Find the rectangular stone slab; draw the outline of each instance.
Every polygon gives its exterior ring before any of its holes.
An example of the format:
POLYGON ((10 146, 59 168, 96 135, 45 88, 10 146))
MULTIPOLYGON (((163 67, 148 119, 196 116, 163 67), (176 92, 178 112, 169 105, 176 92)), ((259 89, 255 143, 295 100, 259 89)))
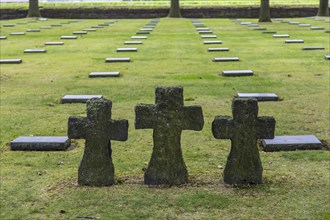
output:
POLYGON ((146 39, 149 37, 145 36, 131 36, 131 39, 146 39))
POLYGON ((239 61, 239 58, 237 57, 225 57, 221 58, 214 58, 213 61, 216 62, 228 62, 239 61))
POLYGON ((273 38, 288 38, 291 37, 287 34, 275 34, 274 33, 273 38))
POLYGON ((0 40, 4 40, 7 39, 7 36, 0 36, 0 40))
POLYGON ((52 27, 50 26, 41 26, 40 29, 52 29, 52 27))
POLYGON ((61 36, 60 39, 77 39, 77 36, 61 36))
POLYGON ((92 26, 93 29, 101 28, 105 28, 102 26, 92 26))
POLYGON ((207 30, 203 31, 205 30, 201 31, 198 31, 199 34, 212 34, 213 32, 209 30, 205 31, 207 30))
POLYGON ((296 39, 292 39, 294 40, 285 40, 285 43, 304 43, 304 40, 296 39))
POLYGON ((268 29, 263 27, 259 27, 257 28, 253 28, 253 30, 261 31, 262 30, 266 30, 268 29))
POLYGON ((131 61, 130 58, 106 58, 105 62, 130 62, 131 61))
POLYGON ((0 64, 18 64, 22 63, 22 59, 0 59, 0 64))
POLYGON ((318 138, 313 135, 300 135, 298 136, 275 136, 274 139, 265 139, 261 140, 261 144, 263 149, 263 151, 267 152, 284 151, 307 150, 318 150, 322 149, 323 144, 318 140, 318 138))
POLYGON ((255 98, 259 101, 277 101, 279 100, 278 96, 274 93, 237 93, 237 97, 242 98, 255 98))
POLYGON ((218 52, 229 51, 229 48, 208 48, 208 51, 211 52, 218 52))
POLYGON ((45 42, 45 45, 64 45, 64 42, 45 42))
POLYGON ((245 26, 252 27, 258 27, 260 25, 258 24, 248 24, 245 26))
POLYGON ((87 101, 88 100, 94 98, 101 98, 104 96, 100 95, 65 95, 60 101, 62 104, 67 103, 86 103, 87 101))
POLYGON ((117 48, 116 51, 119 52, 137 52, 138 50, 138 48, 117 48))
POLYGON ((308 24, 300 24, 297 26, 302 27, 310 27, 312 25, 308 24))
POLYGON ((261 33, 265 34, 276 34, 278 32, 274 31, 265 31, 261 33))
POLYGON ((141 41, 125 41, 124 44, 127 45, 132 45, 143 44, 143 42, 141 41))
POLYGON ((302 50, 323 50, 326 48, 322 47, 306 47, 302 48, 302 50))
POLYGON ((25 48, 24 53, 46 53, 46 50, 44 49, 26 49, 25 48))
POLYGON ((205 27, 199 27, 195 29, 197 30, 195 31, 210 31, 210 29, 205 27))
POLYGON ((140 31, 148 31, 149 32, 153 30, 153 28, 141 28, 140 31))
POLYGON ((118 77, 120 76, 120 72, 91 72, 89 75, 90 78, 105 77, 118 77))
POLYGON ((25 35, 25 32, 13 32, 11 33, 9 34, 11 35, 25 35))
POLYGON ((71 143, 70 139, 68 137, 60 136, 53 136, 55 137, 49 136, 21 136, 10 142, 10 147, 12 151, 62 151, 66 150, 70 147, 71 143))
POLYGON ((27 32, 40 32, 40 29, 28 29, 27 32))
POLYGON ((102 26, 105 27, 110 25, 106 23, 105 23, 104 24, 100 24, 97 26, 102 26))
POLYGON ((326 55, 325 54, 324 59, 329 60, 330 60, 330 55, 326 55))
POLYGON ((310 30, 324 30, 326 28, 322 27, 311 27, 310 30))
POLYGON ((140 31, 136 32, 136 34, 150 34, 150 32, 148 31, 140 31))
POLYGON ((252 24, 252 22, 242 22, 239 24, 244 25, 252 24))
POLYGON ((225 70, 222 72, 222 76, 249 76, 253 75, 253 71, 251 70, 225 70))
POLYGON ((87 29, 83 29, 83 31, 92 32, 96 31, 98 29, 94 28, 85 28, 87 29))
POLYGON ((87 31, 74 31, 73 34, 87 34, 87 31))
POLYGON ((16 25, 14 24, 3 24, 3 27, 14 27, 16 25))
POLYGON ((52 27, 61 27, 63 25, 61 24, 51 24, 52 27))
POLYGON ((213 40, 215 41, 204 41, 204 44, 208 45, 209 44, 222 44, 222 41, 218 40, 213 40))
POLYGON ((292 21, 292 22, 287 23, 291 25, 297 25, 301 23, 299 22, 292 21))
POLYGON ((216 35, 201 35, 201 38, 215 38, 218 36, 216 35))

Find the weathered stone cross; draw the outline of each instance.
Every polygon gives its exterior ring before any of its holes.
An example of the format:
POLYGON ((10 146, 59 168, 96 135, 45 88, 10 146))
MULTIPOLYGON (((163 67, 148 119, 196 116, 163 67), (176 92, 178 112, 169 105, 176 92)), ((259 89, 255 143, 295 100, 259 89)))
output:
POLYGON ((105 186, 114 184, 114 167, 111 156, 112 152, 110 140, 114 140, 123 141, 127 140, 128 134, 128 120, 111 120, 111 113, 112 101, 103 98, 99 99, 96 99, 87 100, 87 118, 75 116, 71 116, 68 121, 68 137, 76 139, 85 139, 85 147, 84 154, 79 167, 78 174, 78 185, 105 186))
POLYGON ((262 167, 259 153, 257 147, 257 139, 270 139, 274 138, 275 124, 275 119, 272 117, 257 117, 258 113, 258 103, 256 99, 234 98, 232 106, 233 118, 225 116, 216 116, 212 124, 212 131, 215 138, 220 139, 231 139, 231 149, 224 172, 224 183, 239 185, 254 184, 258 184, 262 182, 262 167))
POLYGON ((201 130, 204 123, 202 109, 200 106, 193 106, 185 107, 183 101, 183 87, 156 87, 156 105, 146 104, 140 104, 135 107, 136 116, 135 123, 135 129, 153 129, 153 138, 154 144, 152 156, 145 174, 144 179, 145 184, 154 185, 166 184, 169 185, 179 185, 187 182, 188 178, 188 173, 182 156, 181 143, 180 144, 182 130, 201 130))

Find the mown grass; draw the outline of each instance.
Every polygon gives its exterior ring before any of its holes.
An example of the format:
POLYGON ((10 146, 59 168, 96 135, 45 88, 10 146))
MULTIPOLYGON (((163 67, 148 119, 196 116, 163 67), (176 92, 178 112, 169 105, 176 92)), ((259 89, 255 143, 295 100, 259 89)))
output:
MULTIPOLYGON (((169 7, 171 1, 159 0, 149 0, 139 1, 141 0, 125 1, 120 2, 61 2, 54 3, 52 2, 40 2, 39 4, 43 9, 56 8, 105 8, 103 9, 110 8, 160 8, 169 7)), ((260 0, 213 0, 201 1, 185 0, 181 0, 180 4, 182 8, 210 7, 228 7, 226 6, 235 7, 241 7, 260 6, 260 0)), ((289 6, 312 7, 318 7, 319 1, 317 0, 282 0, 278 1, 272 1, 271 6, 289 6)), ((28 3, 1 3, 1 9, 28 9, 28 3)))
MULTIPOLYGON (((69 35, 75 31, 105 22, 105 20, 86 20, 23 36, 9 36, 10 32, 54 24, 64 21, 54 19, 8 28, 2 27, 3 23, 15 23, 26 21, 26 19, 1 22, 1 36, 6 34, 9 39, 1 41, 1 59, 22 57, 23 63, 19 65, 1 65, 1 160, 0 164, 1 180, 1 219, 74 219, 78 217, 94 216, 103 219, 330 219, 329 190, 329 150, 268 153, 260 152, 264 170, 264 184, 245 188, 232 187, 223 183, 222 174, 230 148, 230 140, 214 140, 211 131, 211 123, 215 115, 231 115, 231 101, 236 92, 276 92, 284 101, 278 102, 259 103, 259 115, 275 116, 276 122, 276 135, 314 134, 326 142, 330 143, 329 122, 329 62, 322 57, 329 52, 329 34, 278 22, 261 24, 269 30, 290 34, 292 39, 305 39, 305 44, 288 45, 283 43, 284 39, 276 39, 247 27, 236 24, 226 19, 205 19, 201 20, 224 42, 221 46, 230 48, 230 52, 209 53, 189 19, 163 19, 140 48, 138 53, 116 54, 115 49, 123 46, 123 42, 147 23, 147 19, 121 20, 110 26, 72 41, 66 40, 64 46, 46 46, 47 54, 23 54, 24 49, 40 47, 47 41, 59 41, 60 35, 69 35), (101 94, 113 101, 113 118, 127 118, 130 124, 128 142, 112 142, 113 156, 117 186, 96 188, 77 186, 77 171, 83 152, 84 140, 75 140, 75 149, 65 152, 10 152, 7 144, 19 135, 67 135, 67 120, 70 115, 85 115, 85 104, 59 105, 59 99, 66 94, 101 94), (152 130, 134 130, 134 106, 139 103, 154 103, 154 90, 157 85, 168 86, 180 85, 184 87, 185 106, 197 104, 203 107, 205 126, 201 132, 184 131, 182 135, 182 150, 189 173, 189 184, 178 187, 150 187, 143 185, 143 171, 146 167, 152 151, 152 130), (252 77, 226 78, 217 75, 225 69, 253 69, 256 75, 252 77), (93 71, 121 71, 122 78, 90 79, 87 74, 93 71), (238 56, 242 60, 237 63, 213 63, 212 58, 221 56, 238 56), (104 63, 105 57, 123 57, 130 56, 133 62, 117 64, 104 63), (302 46, 324 46, 326 51, 301 51, 302 46)), ((329 23, 301 18, 292 20, 328 28, 329 23)))

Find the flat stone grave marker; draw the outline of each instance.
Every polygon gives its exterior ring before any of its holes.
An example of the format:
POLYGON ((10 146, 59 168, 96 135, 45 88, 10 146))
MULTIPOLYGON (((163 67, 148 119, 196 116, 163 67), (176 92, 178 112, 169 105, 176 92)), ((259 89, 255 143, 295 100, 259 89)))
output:
POLYGON ((51 24, 51 27, 61 27, 63 25, 61 24, 51 24))
POLYGON ((52 45, 64 45, 64 42, 45 42, 45 45, 51 46, 52 45))
POLYGON ((98 29, 94 28, 85 28, 87 29, 83 29, 83 31, 92 32, 94 32, 98 29))
POLYGON ((266 30, 268 29, 263 27, 259 27, 257 28, 253 28, 253 30, 262 31, 262 30, 266 30))
POLYGON ((96 29, 101 28, 105 28, 102 26, 93 26, 90 28, 96 29))
POLYGON ((87 31, 74 31, 73 34, 84 35, 88 34, 87 33, 87 31))
POLYGON ((60 39, 77 39, 77 36, 61 36, 60 39))
POLYGON ((300 22, 292 21, 287 24, 293 25, 297 25, 301 23, 300 22))
POLYGON ((143 44, 143 42, 141 41, 125 41, 124 44, 127 45, 132 45, 143 44))
POLYGON ((147 31, 148 32, 153 31, 153 28, 141 28, 140 31, 147 31))
POLYGON ((198 31, 199 34, 211 34, 214 33, 210 30, 204 31, 205 30, 201 31, 198 31))
POLYGON ((87 117, 74 116, 70 116, 68 120, 68 137, 75 139, 85 139, 85 143, 84 154, 78 170, 78 185, 99 186, 107 186, 115 184, 114 177, 114 166, 112 162, 112 157, 111 140, 126 141, 128 137, 128 120, 115 120, 111 118, 111 114, 112 102, 109 100, 101 98, 102 99, 92 99, 87 102, 87 117))
POLYGON ((239 76, 251 76, 253 75, 253 71, 251 70, 225 70, 222 72, 222 76, 234 76, 232 77, 239 76))
POLYGON ((208 48, 208 51, 211 52, 222 52, 229 51, 229 48, 208 48))
POLYGON ((146 39, 149 37, 145 36, 131 36, 131 39, 146 39))
POLYGON ((323 27, 311 27, 310 30, 325 30, 325 28, 323 27))
POLYGON ((137 52, 138 50, 138 48, 118 48, 117 47, 116 52, 137 52))
POLYGON ((4 40, 7 39, 7 36, 0 36, 0 40, 4 40))
POLYGON ((237 93, 237 97, 240 98, 254 98, 258 100, 259 101, 279 101, 279 100, 278 96, 274 93, 237 93))
POLYGON ((67 22, 72 23, 77 23, 79 21, 77 20, 70 20, 67 22))
POLYGON ((215 41, 204 41, 204 44, 208 45, 209 44, 222 44, 222 41, 218 40, 213 40, 215 41))
POLYGON ((40 29, 52 29, 52 27, 50 26, 41 26, 40 29))
POLYGON ((205 27, 199 27, 195 29, 197 30, 195 31, 210 31, 210 29, 205 27))
POLYGON ((0 59, 0 64, 18 64, 22 63, 22 59, 0 59))
POLYGON ((245 25, 252 24, 252 22, 240 22, 241 25, 245 25))
POLYGON ((25 48, 24 53, 46 53, 46 50, 44 49, 26 49, 25 48))
POLYGON ((284 19, 278 18, 274 18, 271 20, 276 21, 282 21, 284 19))
POLYGON ((42 21, 47 21, 49 19, 45 18, 37 18, 37 20, 42 21))
POLYGON ((25 32, 13 32, 9 34, 12 35, 17 36, 24 35, 25 35, 25 32))
POLYGON ((85 103, 90 99, 97 98, 101 98, 104 96, 100 95, 65 95, 60 101, 60 103, 64 104, 67 103, 85 103))
POLYGON ((40 29, 28 29, 27 32, 40 32, 40 29))
POLYGON ((15 27, 15 24, 3 24, 3 27, 15 27))
POLYGON ((252 27, 258 27, 260 25, 258 24, 248 24, 245 26, 252 27))
POLYGON ((232 62, 239 61, 239 58, 237 57, 224 57, 220 58, 214 58, 213 61, 216 62, 232 62))
POLYGON ((239 185, 262 184, 262 174, 263 170, 257 145, 257 140, 267 138, 269 139, 274 137, 275 127, 276 122, 274 118, 265 116, 263 117, 258 117, 258 101, 255 99, 248 99, 234 98, 232 105, 232 111, 233 117, 223 116, 216 116, 212 123, 212 130, 213 136, 217 139, 231 139, 231 148, 224 171, 224 182, 228 184, 239 185))
POLYGON ((304 43, 304 40, 298 39, 294 39, 290 40, 285 40, 285 43, 304 43))
POLYGON ((326 55, 325 54, 324 59, 329 60, 330 60, 330 55, 326 55))
POLYGON ((105 23, 104 24, 100 24, 97 26, 102 26, 105 27, 110 25, 106 23, 105 23))
POLYGON ((308 24, 300 24, 297 26, 302 27, 310 27, 312 25, 308 24))
POLYGON ((297 136, 275 136, 274 139, 263 139, 261 140, 261 144, 263 151, 268 152, 285 151, 306 150, 318 150, 322 149, 323 145, 321 142, 316 136, 312 135, 301 135, 297 136))
POLYGON ((118 77, 120 76, 120 72, 93 72, 89 73, 89 78, 93 78, 104 77, 118 77))
POLYGON ((131 61, 130 58, 106 58, 105 62, 130 62, 131 61))
POLYGON ((326 33, 330 33, 330 30, 325 30, 327 31, 323 31, 326 33))
POLYGON ((318 47, 314 46, 316 47, 303 47, 302 50, 323 50, 326 48, 322 47, 318 47))
POLYGON ((201 35, 201 38, 215 38, 218 36, 216 35, 201 35))
POLYGON ((278 32, 274 31, 265 31, 261 33, 265 34, 276 34, 278 32))
POLYGON ((287 34, 275 34, 274 33, 273 38, 288 38, 291 37, 287 34))
POLYGON ((197 23, 193 25, 196 27, 204 27, 206 26, 202 23, 197 23))
POLYGON ((148 31, 140 31, 136 32, 136 34, 150 34, 150 32, 148 31))
POLYGON ((10 142, 10 147, 12 151, 63 151, 67 150, 70 146, 71 142, 69 138, 64 136, 21 136, 10 142))
POLYGON ((181 144, 180 145, 181 134, 183 130, 194 130, 198 131, 202 130, 204 123, 202 109, 200 106, 184 106, 183 91, 183 87, 157 87, 155 93, 156 104, 140 104, 135 107, 135 129, 153 129, 153 143, 154 141, 153 152, 148 167, 144 175, 144 183, 150 185, 160 185, 164 184, 169 185, 178 185, 186 183, 188 180, 188 172, 182 155, 181 144))

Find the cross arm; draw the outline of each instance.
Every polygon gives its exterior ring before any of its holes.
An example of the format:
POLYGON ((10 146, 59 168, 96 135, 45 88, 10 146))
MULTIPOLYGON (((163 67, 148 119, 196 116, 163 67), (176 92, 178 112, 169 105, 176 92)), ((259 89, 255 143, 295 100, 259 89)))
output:
POLYGON ((71 139, 82 139, 86 137, 86 133, 87 119, 83 117, 75 116, 70 116, 68 120, 68 137, 71 139))
POLYGON ((183 112, 182 123, 181 125, 183 130, 194 130, 198 131, 202 130, 204 123, 202 108, 201 106, 186 106, 188 107, 183 107, 183 112))
POLYGON ((155 124, 154 123, 156 119, 156 106, 151 104, 140 104, 136 106, 135 107, 135 128, 138 129, 144 129, 153 128, 155 124))
POLYGON ((128 129, 129 125, 128 120, 110 120, 110 136, 109 134, 110 140, 125 141, 128 139, 128 129))
POLYGON ((213 136, 217 139, 230 139, 232 138, 233 128, 234 127, 233 118, 226 116, 216 116, 212 123, 212 130, 213 136))
POLYGON ((276 121, 275 120, 273 117, 263 116, 265 117, 258 117, 257 124, 257 138, 260 139, 272 139, 274 138, 275 128, 276 121))

